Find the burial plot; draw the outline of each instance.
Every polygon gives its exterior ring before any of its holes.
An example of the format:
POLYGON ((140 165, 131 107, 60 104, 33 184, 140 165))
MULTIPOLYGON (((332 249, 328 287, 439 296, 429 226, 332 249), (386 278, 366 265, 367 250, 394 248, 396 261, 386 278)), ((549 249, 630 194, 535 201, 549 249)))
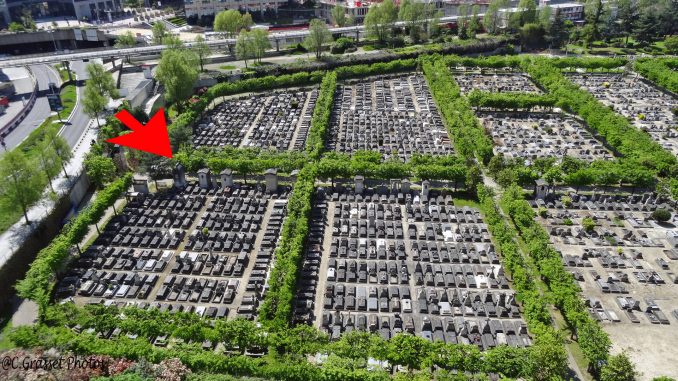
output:
POLYGON ((308 91, 292 91, 276 92, 271 95, 255 95, 233 100, 227 100, 217 105, 204 116, 194 129, 194 143, 196 147, 207 146, 222 146, 272 148, 282 151, 293 149, 300 150, 304 149, 313 111, 318 95, 318 89, 308 91))
POLYGON ((621 74, 569 74, 568 78, 573 82, 589 92, 597 99, 606 105, 613 107, 616 112, 630 119, 636 127, 649 133, 656 142, 669 151, 678 155, 678 117, 671 112, 678 107, 678 98, 663 92, 634 76, 625 76, 621 74))
POLYGON ((361 195, 345 189, 322 189, 318 191, 312 216, 309 241, 303 261, 294 308, 295 321, 317 325, 334 339, 353 330, 373 332, 387 339, 401 332, 409 332, 431 340, 478 345, 483 350, 502 344, 523 347, 531 344, 513 292, 510 288, 482 217, 477 209, 455 206, 451 196, 437 191, 405 191, 401 188, 392 190, 380 188, 365 188, 361 195))
POLYGON ((415 153, 438 155, 453 154, 452 147, 439 113, 423 76, 411 74, 379 77, 373 77, 363 80, 345 83, 338 86, 333 107, 328 145, 329 149, 350 154, 358 150, 378 151, 385 157, 395 157, 405 161, 415 153))
POLYGON ((288 187, 279 187, 276 192, 265 192, 263 188, 236 183, 230 187, 203 189, 196 183, 189 183, 184 190, 146 195, 140 194, 132 197, 122 212, 111 220, 91 247, 82 254, 58 285, 57 296, 61 298, 74 296, 77 304, 102 303, 123 306, 132 305, 144 308, 151 306, 170 311, 191 311, 209 317, 233 317, 254 318, 265 291, 264 286, 285 216, 288 187))
POLYGON ((454 75, 454 79, 458 84, 463 94, 469 93, 473 90, 496 93, 542 93, 540 89, 535 85, 527 75, 514 73, 508 74, 492 74, 460 73, 454 75))
POLYGON ((579 122, 573 118, 562 114, 552 113, 519 113, 483 112, 477 115, 485 128, 490 133, 494 142, 494 152, 511 158, 518 157, 531 161, 538 158, 571 156, 587 161, 612 158, 612 154, 579 122))

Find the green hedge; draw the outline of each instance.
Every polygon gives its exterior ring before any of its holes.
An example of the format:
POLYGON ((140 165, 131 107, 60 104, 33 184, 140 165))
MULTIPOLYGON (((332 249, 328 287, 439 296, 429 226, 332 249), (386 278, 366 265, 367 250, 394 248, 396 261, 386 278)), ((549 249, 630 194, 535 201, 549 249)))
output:
POLYGON ((274 262, 269 279, 269 288, 259 311, 259 320, 270 327, 281 329, 287 326, 291 320, 293 299, 295 294, 298 271, 298 267, 303 255, 305 241, 307 237, 309 226, 309 220, 314 189, 315 175, 315 166, 306 166, 300 172, 287 205, 287 216, 274 257, 274 262))
POLYGON ((635 61, 634 69, 644 77, 649 80, 666 89, 675 93, 678 93, 678 73, 675 69, 678 65, 678 59, 674 58, 659 59, 655 58, 653 59, 639 59, 635 61))
POLYGON ((27 272, 25 278, 18 283, 16 288, 20 297, 35 301, 39 306, 42 314, 49 303, 54 285, 56 272, 60 269, 70 254, 71 248, 80 243, 87 233, 90 225, 99 221, 106 211, 131 185, 132 175, 126 174, 98 192, 93 203, 83 210, 64 227, 59 235, 53 239, 49 246, 40 251, 27 272))
POLYGON ((541 276, 549 288, 554 298, 556 306, 562 311, 564 317, 577 333, 579 345, 586 358, 594 369, 598 369, 608 356, 611 342, 608 336, 597 323, 589 315, 579 295, 580 289, 573 276, 565 270, 560 254, 550 245, 549 236, 542 226, 536 221, 534 212, 528 202, 524 200, 521 187, 515 185, 508 188, 501 197, 501 206, 508 214, 516 226, 538 267, 541 276))
POLYGON ((326 74, 321 84, 318 97, 316 102, 306 143, 306 148, 311 158, 315 160, 319 158, 325 147, 325 141, 329 127, 335 90, 337 85, 337 73, 333 71, 326 74))
POLYGON ((536 107, 552 108, 558 105, 557 99, 550 95, 535 94, 529 93, 495 93, 473 90, 466 96, 472 106, 484 108, 482 107, 504 110, 529 110, 536 107))
POLYGON ((423 71, 434 99, 445 121, 450 135, 453 141, 456 153, 467 159, 476 157, 486 164, 493 155, 493 146, 492 141, 485 133, 478 121, 467 98, 461 95, 461 91, 444 62, 439 56, 423 60, 423 71))

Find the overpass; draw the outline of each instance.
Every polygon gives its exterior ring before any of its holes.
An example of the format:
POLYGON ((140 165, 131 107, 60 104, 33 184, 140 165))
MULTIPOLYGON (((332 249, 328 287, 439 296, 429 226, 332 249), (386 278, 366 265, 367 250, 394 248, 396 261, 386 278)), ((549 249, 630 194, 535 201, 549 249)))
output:
MULTIPOLYGON (((165 45, 154 45, 150 46, 129 48, 108 48, 92 49, 85 51, 58 54, 54 53, 37 54, 14 57, 10 57, 0 60, 0 68, 24 66, 36 64, 50 64, 59 63, 65 61, 76 61, 94 59, 107 59, 114 58, 148 56, 157 55, 167 48, 165 45)), ((269 33, 269 39, 274 47, 279 50, 279 42, 296 39, 302 39, 308 35, 308 30, 298 30, 273 33, 269 33)), ((365 27, 362 25, 357 26, 330 28, 330 32, 335 35, 339 34, 354 37, 358 39, 365 35, 365 27)), ((220 39, 208 40, 204 42, 213 50, 225 49, 230 46, 234 46, 236 42, 235 38, 220 39)), ((444 24, 457 21, 458 16, 440 17, 440 23, 444 24)), ((397 22, 393 25, 397 27, 405 26, 406 22, 397 22)), ((186 42, 185 46, 190 47, 194 45, 194 42, 186 42)), ((478 17, 482 18, 485 14, 479 14, 478 17)))

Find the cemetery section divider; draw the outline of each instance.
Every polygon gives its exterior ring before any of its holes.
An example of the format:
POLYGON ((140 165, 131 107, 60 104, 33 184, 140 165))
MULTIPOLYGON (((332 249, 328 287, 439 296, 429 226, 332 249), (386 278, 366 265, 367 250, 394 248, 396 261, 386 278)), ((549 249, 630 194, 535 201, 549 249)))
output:
POLYGON ((579 295, 581 290, 574 278, 564 267, 560 255, 550 244, 549 236, 545 229, 536 221, 534 212, 523 196, 523 190, 520 186, 514 185, 504 191, 500 201, 501 208, 506 212, 516 226, 521 237, 529 248, 531 257, 535 260, 541 276, 549 288, 555 300, 555 304, 562 313, 576 335, 578 343, 591 368, 597 371, 608 358, 611 342, 607 334, 596 321, 592 319, 579 295))

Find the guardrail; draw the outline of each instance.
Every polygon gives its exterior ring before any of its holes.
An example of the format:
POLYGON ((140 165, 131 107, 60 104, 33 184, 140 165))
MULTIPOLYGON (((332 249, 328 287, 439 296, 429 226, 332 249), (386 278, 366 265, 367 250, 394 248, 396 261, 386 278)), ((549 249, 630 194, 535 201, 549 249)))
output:
POLYGON ((23 108, 20 113, 15 116, 9 123, 4 126, 0 128, 0 137, 6 137, 8 133, 14 130, 25 118, 31 110, 37 98, 38 87, 38 83, 29 67, 26 67, 33 82, 34 86, 33 91, 29 100, 27 104, 23 108))

